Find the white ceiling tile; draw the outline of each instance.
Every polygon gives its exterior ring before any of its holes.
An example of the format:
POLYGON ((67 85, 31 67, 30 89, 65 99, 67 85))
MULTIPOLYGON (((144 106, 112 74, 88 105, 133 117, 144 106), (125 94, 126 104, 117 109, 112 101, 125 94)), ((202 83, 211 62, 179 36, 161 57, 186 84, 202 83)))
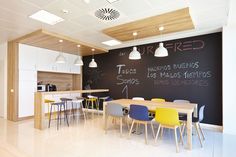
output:
POLYGON ((46 6, 49 5, 49 4, 54 2, 55 1, 57 0, 22 0, 25 1, 27 3, 29 3, 33 5, 41 8, 46 6))
POLYGON ((27 16, 28 16, 37 11, 39 8, 35 6, 28 3, 23 2, 25 1, 19 0, 0 0, 0 8, 4 8, 12 11, 13 12, 27 16))
POLYGON ((145 1, 147 0, 119 0, 118 2, 111 4, 115 7, 120 11, 127 15, 128 16, 142 12, 146 12, 147 10, 152 9, 150 5, 145 1))
POLYGON ((63 18, 64 19, 68 19, 66 20, 70 19, 83 15, 87 13, 86 11, 87 10, 81 7, 82 8, 80 8, 76 6, 72 3, 66 0, 57 0, 52 3, 51 3, 45 7, 43 8, 46 10, 58 16, 63 18), (68 10, 68 13, 63 13, 62 9, 68 10))

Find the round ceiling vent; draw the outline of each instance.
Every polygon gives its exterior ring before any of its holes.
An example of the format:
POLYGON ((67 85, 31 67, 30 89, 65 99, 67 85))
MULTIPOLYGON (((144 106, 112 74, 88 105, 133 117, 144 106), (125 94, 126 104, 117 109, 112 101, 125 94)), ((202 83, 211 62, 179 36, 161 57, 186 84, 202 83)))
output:
POLYGON ((110 8, 102 8, 95 11, 95 16, 100 19, 103 20, 110 21, 108 20, 113 20, 117 19, 120 15, 120 14, 117 10, 110 8))

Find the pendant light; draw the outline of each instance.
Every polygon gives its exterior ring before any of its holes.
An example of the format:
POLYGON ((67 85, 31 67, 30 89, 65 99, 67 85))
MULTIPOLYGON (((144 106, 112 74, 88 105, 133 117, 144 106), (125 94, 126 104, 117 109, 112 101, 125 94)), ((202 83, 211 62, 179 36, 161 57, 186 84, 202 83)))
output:
MULTIPOLYGON (((155 52, 154 56, 157 57, 164 57, 168 56, 168 51, 164 46, 163 42, 161 42, 160 41, 159 46, 155 51, 155 52)), ((164 29, 164 28, 162 25, 161 27, 159 27, 160 34, 162 37, 162 32, 164 29)))
POLYGON ((83 66, 83 62, 80 56, 79 55, 79 51, 80 45, 77 45, 78 51, 77 57, 74 63, 75 66, 83 66))
MULTIPOLYGON (((130 52, 129 57, 130 60, 137 60, 141 59, 141 55, 139 51, 138 51, 136 46, 134 46, 132 51, 130 52)), ((133 32, 134 39, 135 41, 135 37, 138 35, 137 32, 133 32)))
POLYGON ((60 63, 59 64, 67 62, 66 61, 66 59, 63 55, 62 50, 62 46, 63 40, 59 40, 60 44, 61 42, 60 48, 60 52, 58 56, 56 58, 56 63, 60 63))
POLYGON ((97 68, 97 64, 94 59, 94 53, 95 49, 92 49, 92 53, 93 51, 92 55, 92 59, 90 63, 89 62, 89 67, 92 68, 97 68))

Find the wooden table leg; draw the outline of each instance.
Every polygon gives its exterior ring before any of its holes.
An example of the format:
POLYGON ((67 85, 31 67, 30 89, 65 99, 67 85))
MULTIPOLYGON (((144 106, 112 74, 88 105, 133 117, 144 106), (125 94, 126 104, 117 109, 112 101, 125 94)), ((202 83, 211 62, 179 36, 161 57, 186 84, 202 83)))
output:
POLYGON ((190 112, 188 113, 187 114, 187 148, 190 150, 192 150, 192 113, 190 112))
POLYGON ((107 121, 106 108, 106 104, 108 103, 104 102, 103 103, 103 117, 104 127, 105 131, 107 127, 107 121))

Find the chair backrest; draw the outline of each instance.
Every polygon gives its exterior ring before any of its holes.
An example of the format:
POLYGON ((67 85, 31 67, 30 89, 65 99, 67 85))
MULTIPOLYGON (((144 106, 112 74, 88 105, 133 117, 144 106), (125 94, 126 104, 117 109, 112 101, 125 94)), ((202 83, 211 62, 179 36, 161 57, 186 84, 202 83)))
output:
POLYGON ((180 125, 178 113, 175 109, 165 108, 157 108, 156 110, 155 119, 157 122, 163 125, 176 126, 176 125, 178 126, 180 125))
POLYGON ((110 104, 109 102, 106 106, 106 112, 107 114, 112 116, 123 117, 124 113, 123 115, 123 107, 119 104, 110 102, 110 104))
POLYGON ((165 102, 165 99, 161 98, 152 98, 151 101, 158 102, 165 102))
POLYGON ((200 107, 199 112, 199 122, 201 122, 204 118, 204 113, 205 105, 204 105, 200 107))
POLYGON ((142 97, 133 97, 132 100, 146 100, 142 97))
POLYGON ((148 113, 148 109, 147 107, 142 105, 138 105, 132 104, 131 106, 130 104, 130 109, 129 116, 133 119, 143 121, 148 121, 149 119, 148 113))
POLYGON ((177 103, 190 103, 190 101, 189 100, 185 100, 177 99, 172 102, 177 103))

